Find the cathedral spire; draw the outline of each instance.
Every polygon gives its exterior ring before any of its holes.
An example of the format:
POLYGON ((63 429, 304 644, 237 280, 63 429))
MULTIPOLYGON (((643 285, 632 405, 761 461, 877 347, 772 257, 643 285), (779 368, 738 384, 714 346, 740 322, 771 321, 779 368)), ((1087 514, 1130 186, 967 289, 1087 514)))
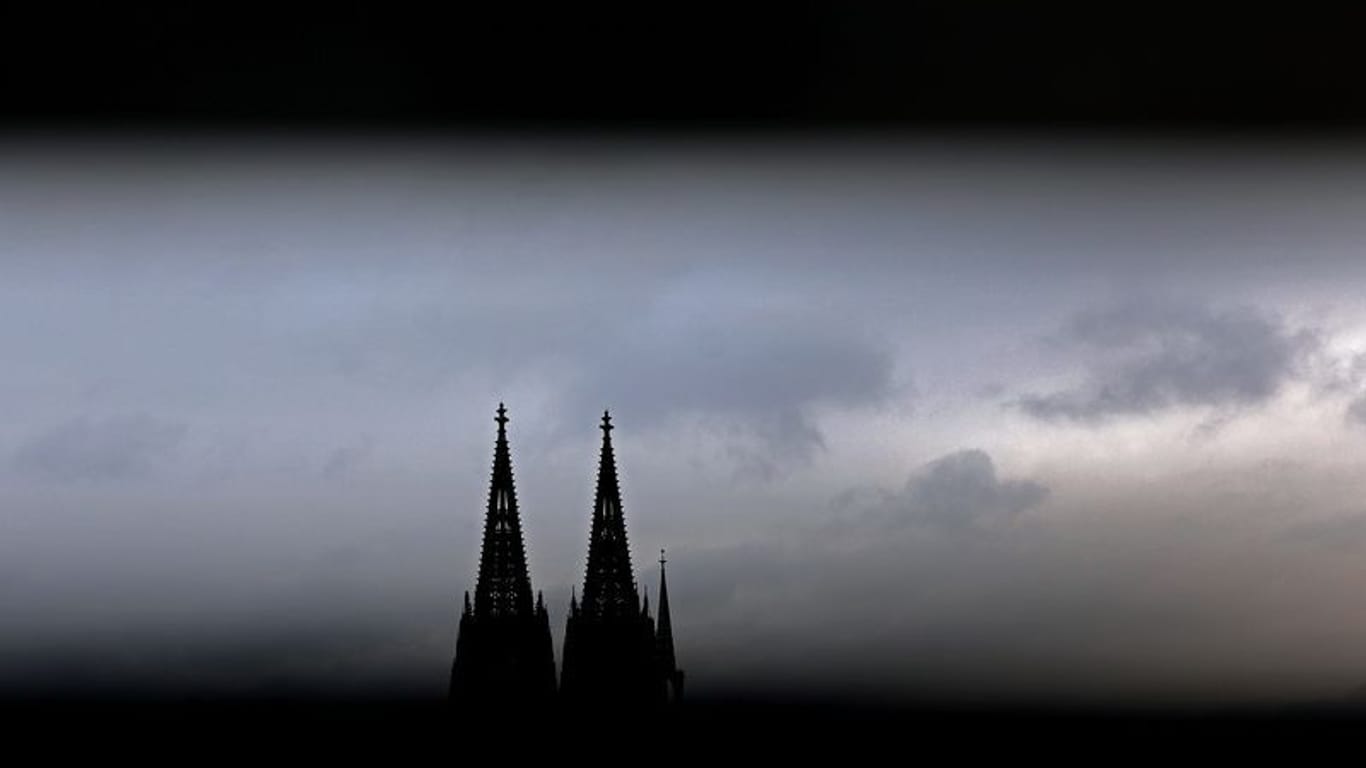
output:
POLYGON ((600 428, 603 433, 590 536, 588 559, 581 608, 591 616, 623 618, 638 614, 640 601, 631 564, 618 476, 611 438, 612 425, 609 411, 604 411, 600 428))
POLYGON ((610 414, 604 411, 601 423, 602 439, 583 590, 576 608, 572 600, 565 633, 561 685, 561 695, 573 700, 585 700, 613 707, 631 707, 662 700, 655 645, 655 628, 635 582, 626 531, 618 473, 611 438, 613 427, 610 414))
POLYGON ((497 433, 476 585, 472 609, 466 592, 464 613, 460 620, 451 680, 451 697, 471 706, 497 700, 524 704, 547 701, 555 689, 554 657, 547 612, 540 598, 533 601, 507 436, 507 408, 500 402, 496 415, 497 433))
POLYGON ((529 615, 533 610, 531 586, 529 581, 521 523, 518 508, 506 430, 508 420, 506 407, 500 402, 495 421, 498 426, 481 553, 479 573, 475 593, 475 613, 479 615, 529 615))

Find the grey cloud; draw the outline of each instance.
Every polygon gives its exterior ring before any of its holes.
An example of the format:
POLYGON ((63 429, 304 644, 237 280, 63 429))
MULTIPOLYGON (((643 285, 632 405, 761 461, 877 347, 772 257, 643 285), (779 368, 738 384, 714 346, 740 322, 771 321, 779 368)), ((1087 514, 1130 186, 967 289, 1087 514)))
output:
POLYGON ((977 525, 987 521, 1012 518, 1043 501, 1048 493, 1047 487, 1033 481, 999 479, 991 456, 980 450, 964 450, 940 458, 928 464, 910 479, 899 498, 901 508, 907 519, 954 526, 977 525))
POLYGON ((895 394, 892 354, 852 332, 798 316, 744 315, 701 318, 685 324, 638 328, 619 335, 606 348, 589 351, 589 360, 566 400, 575 408, 589 412, 606 404, 645 426, 679 415, 701 416, 720 429, 743 432, 733 444, 733 459, 766 475, 788 461, 803 460, 824 445, 823 436, 812 420, 811 409, 822 406, 855 407, 880 404, 895 394))
POLYGON ((797 620, 808 612, 797 608, 803 602, 818 604, 821 618, 886 602, 888 588, 903 590, 902 598, 908 598, 915 589, 880 580, 890 571, 917 575, 918 584, 957 562, 958 556, 993 537, 982 535, 1016 519, 1022 513, 1044 502, 1050 489, 1032 480, 1001 478, 989 453, 974 448, 944 455, 913 470, 901 488, 860 487, 835 495, 823 519, 804 518, 784 526, 771 537, 738 540, 719 548, 678 550, 673 556, 687 575, 674 577, 677 599, 699 622, 739 622, 728 630, 741 634, 775 628, 752 615, 763 612, 768 622, 797 620), (760 593, 772 604, 758 607, 752 603, 760 593), (845 558, 856 557, 860 566, 849 567, 845 558))
POLYGON ((944 562, 947 550, 936 549, 941 545, 953 550, 955 543, 969 546, 974 537, 920 538, 922 532, 980 532, 1015 519, 1022 513, 1041 504, 1049 495, 1048 487, 1033 480, 1001 478, 990 455, 977 448, 947 454, 913 469, 902 488, 860 487, 835 495, 823 520, 808 520, 785 528, 781 534, 761 540, 742 540, 716 550, 677 553, 679 562, 690 562, 687 590, 696 598, 694 604, 721 608, 743 598, 759 585, 782 585, 796 596, 811 588, 807 581, 815 577, 822 585, 815 591, 862 592, 869 586, 860 580, 871 575, 867 570, 850 568, 828 570, 820 564, 847 556, 852 550, 875 558, 890 553, 894 561, 926 541, 935 541, 935 551, 927 551, 921 563, 902 563, 913 570, 944 562))
POLYGON ((925 526, 940 530, 980 529, 1013 519, 1023 512, 1044 502, 1050 489, 1034 481, 999 478, 990 455, 980 449, 967 449, 948 454, 927 463, 913 472, 901 489, 894 491, 876 488, 847 491, 836 498, 835 507, 854 511, 858 525, 873 525, 882 531, 910 526, 925 526))
POLYGON ((1349 398, 1343 413, 1344 422, 1349 426, 1366 425, 1366 354, 1336 354, 1330 349, 1324 347, 1316 350, 1311 360, 1312 380, 1318 395, 1328 398, 1349 398))
POLYGON ((65 640, 50 641, 42 647, 14 649, 0 663, 0 677, 9 693, 41 695, 123 693, 228 697, 405 694, 439 696, 443 654, 436 657, 428 647, 432 626, 410 621, 387 626, 375 621, 304 620, 274 626, 197 628, 182 626, 92 632, 101 641, 93 645, 65 640))
POLYGON ((517 280, 516 287, 492 295, 420 290, 415 297, 392 285, 328 294, 327 322, 309 321, 305 355, 341 378, 387 393, 441 393, 466 384, 488 388, 494 400, 521 387, 552 387, 553 411, 565 415, 561 426, 566 432, 587 433, 606 407, 637 428, 655 427, 677 418, 695 418, 727 447, 729 461, 759 474, 770 474, 793 462, 805 460, 824 445, 813 412, 822 407, 851 408, 877 405, 904 393, 896 379, 894 351, 850 316, 816 302, 809 286, 786 281, 780 273, 756 269, 737 277, 704 270, 662 278, 636 279, 626 274, 604 282, 549 270, 517 280))
POLYGON ((1153 502, 1125 495, 1102 501, 1103 510, 1068 507, 1075 501, 1059 498, 1050 516, 996 528, 997 536, 943 527, 943 520, 1007 520, 1040 501, 1045 490, 1035 482, 999 479, 985 453, 966 451, 936 459, 914 472, 904 491, 863 489, 840 500, 826 525, 795 525, 712 551, 674 551, 670 579, 677 626, 691 632, 687 656, 696 669, 711 664, 728 679, 708 683, 752 688, 804 674, 812 686, 855 683, 950 695, 1152 696, 1159 702, 1190 696, 1225 702, 1245 696, 1336 690, 1360 678, 1359 623, 1342 617, 1340 598, 1352 594, 1360 577, 1352 544, 1328 543, 1340 538, 1359 543, 1362 520, 1353 516, 1286 528, 1276 520, 1285 501, 1260 493, 1250 507, 1191 509, 1147 519, 1140 513, 1153 502))
POLYGON ((1282 534, 1286 540, 1311 547, 1338 551, 1344 553, 1357 553, 1366 543, 1366 515, 1356 514, 1311 520, 1290 525, 1282 534))
POLYGON ((340 446, 331 452, 323 465, 322 472, 329 477, 336 477, 348 474, 365 461, 373 451, 375 446, 374 436, 366 434, 355 442, 340 446))
POLYGON ((1110 309, 1088 311, 1077 314, 1054 341, 1081 357, 1086 379, 1076 387, 1047 394, 1028 394, 1014 403, 1027 414, 1043 420, 1067 419, 1091 423, 1116 416, 1152 413, 1178 406, 1245 406, 1258 404, 1274 396, 1283 384, 1296 374, 1305 357, 1317 344, 1316 336, 1310 331, 1290 331, 1278 317, 1246 306, 1219 312, 1204 307, 1168 302, 1137 302, 1110 309))
MULTIPOLYGON (((923 616, 936 615, 947 627, 977 620, 943 605, 943 595, 960 592, 982 597, 981 585, 997 584, 1001 573, 1017 568, 1030 549, 1031 535, 987 535, 989 531, 1024 533, 1023 527, 1007 525, 1025 511, 1042 503, 1050 491, 1044 485, 1027 479, 1001 478, 989 453, 973 449, 946 454, 913 470, 901 488, 860 487, 835 496, 825 519, 793 523, 762 539, 740 540, 721 548, 676 551, 677 573, 670 573, 676 611, 687 612, 688 622, 678 624, 701 636, 693 649, 694 658, 725 658, 726 673, 744 685, 748 675, 763 677, 771 667, 805 669, 807 674, 849 675, 867 653, 885 660, 887 643, 927 649, 955 632, 937 628, 923 616)), ((912 654, 883 674, 902 674, 921 667, 912 654)), ((730 680, 712 680, 710 685, 727 685, 730 680)))
POLYGON ((93 419, 83 416, 56 426, 30 438, 19 446, 13 457, 13 464, 21 473, 35 478, 60 482, 104 481, 148 476, 179 448, 187 432, 187 425, 163 420, 143 414, 93 419))
POLYGON ((818 675, 850 673, 848 662, 870 653, 886 660, 884 643, 914 644, 927 629, 917 626, 920 611, 944 614, 940 596, 955 583, 992 582, 992 575, 1009 567, 1030 535, 992 536, 992 532, 1023 534, 1025 527, 1008 525, 1023 512, 1042 503, 1049 493, 1045 485, 1026 479, 1001 478, 987 452, 973 449, 949 453, 914 469, 900 489, 864 486, 837 494, 821 518, 805 516, 775 528, 771 535, 734 541, 720 548, 680 548, 670 556, 678 564, 671 575, 676 624, 690 635, 691 652, 700 665, 714 658, 721 678, 703 684, 726 686, 774 666, 818 675))

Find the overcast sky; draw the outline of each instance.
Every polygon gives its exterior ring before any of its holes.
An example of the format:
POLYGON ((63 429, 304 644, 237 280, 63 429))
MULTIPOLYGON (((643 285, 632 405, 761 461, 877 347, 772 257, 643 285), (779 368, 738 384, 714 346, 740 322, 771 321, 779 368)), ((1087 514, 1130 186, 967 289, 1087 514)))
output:
POLYGON ((1266 700, 1344 697, 1366 678, 1366 152, 1343 146, 1072 141, 760 141, 234 141, 9 142, 0 158, 0 683, 249 693, 296 690, 445 692, 461 593, 472 590, 498 401, 505 401, 534 588, 545 591, 558 649, 571 585, 582 581, 601 410, 611 408, 636 575, 654 593, 659 548, 667 547, 677 649, 693 690, 855 687, 892 694, 1031 695, 1266 700))

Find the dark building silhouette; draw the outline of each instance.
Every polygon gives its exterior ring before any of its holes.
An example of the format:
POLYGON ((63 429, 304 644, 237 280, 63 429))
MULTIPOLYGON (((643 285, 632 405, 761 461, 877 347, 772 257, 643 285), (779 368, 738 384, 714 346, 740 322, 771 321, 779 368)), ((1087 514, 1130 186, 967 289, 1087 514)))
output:
POLYGON ((560 688, 563 699, 626 706, 663 702, 682 693, 682 676, 675 665, 671 624, 661 560, 660 621, 657 629, 649 613, 648 596, 643 603, 633 575, 617 470, 611 440, 611 416, 604 412, 601 428, 603 435, 582 600, 572 596, 565 634, 560 688))
POLYGON ((548 615, 539 592, 533 602, 506 432, 506 410, 500 402, 496 419, 498 429, 475 594, 472 606, 469 593, 465 593, 450 684, 451 700, 465 705, 495 701, 523 704, 549 703, 556 691, 555 667, 548 615))

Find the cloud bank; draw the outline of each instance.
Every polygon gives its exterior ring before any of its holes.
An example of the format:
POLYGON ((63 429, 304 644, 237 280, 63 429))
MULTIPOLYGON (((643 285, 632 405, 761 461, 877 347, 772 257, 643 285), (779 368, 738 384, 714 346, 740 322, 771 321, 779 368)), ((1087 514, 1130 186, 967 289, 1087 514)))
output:
POLYGON ((1079 385, 1051 393, 1024 395, 1016 403, 1023 412, 1040 419, 1097 422, 1113 417, 1150 414, 1178 407, 1238 408, 1258 405, 1275 396, 1285 382, 1294 376, 1318 341, 1312 333, 1291 331, 1275 316, 1248 306, 1219 312, 1202 306, 1167 302, 1163 303, 1138 303, 1077 313, 1057 336, 1054 343, 1080 358, 1083 374, 1079 385))

